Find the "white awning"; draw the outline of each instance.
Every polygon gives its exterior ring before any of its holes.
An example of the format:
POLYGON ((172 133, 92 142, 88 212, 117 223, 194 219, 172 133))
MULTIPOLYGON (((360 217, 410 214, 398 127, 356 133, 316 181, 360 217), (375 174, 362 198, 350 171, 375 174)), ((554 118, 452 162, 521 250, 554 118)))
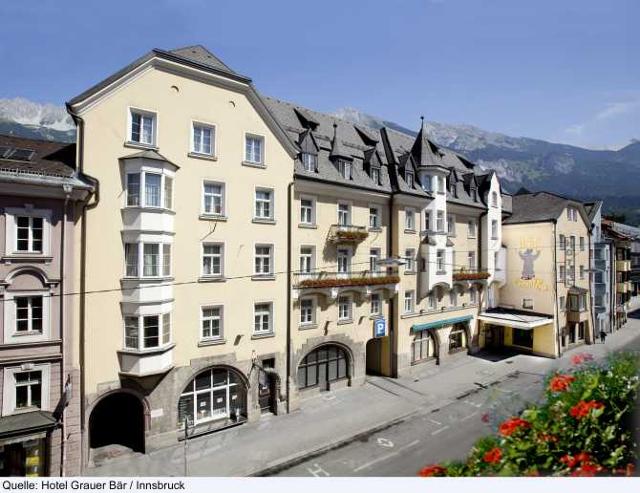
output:
POLYGON ((482 312, 478 318, 479 320, 496 325, 512 327, 527 330, 532 330, 537 327, 546 325, 553 322, 553 318, 536 315, 529 315, 512 312, 513 313, 507 312, 482 312))

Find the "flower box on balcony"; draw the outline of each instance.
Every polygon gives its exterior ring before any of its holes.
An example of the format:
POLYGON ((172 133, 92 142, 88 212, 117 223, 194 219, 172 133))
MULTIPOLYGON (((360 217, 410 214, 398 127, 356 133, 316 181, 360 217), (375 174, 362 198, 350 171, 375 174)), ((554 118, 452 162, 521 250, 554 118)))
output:
POLYGON ((317 279, 307 279, 303 280, 298 284, 298 288, 329 288, 336 287, 359 286, 379 285, 392 284, 396 284, 400 282, 400 277, 396 275, 391 275, 387 276, 369 276, 355 277, 339 278, 317 279))
POLYGON ((487 279, 490 275, 490 273, 485 271, 481 272, 460 271, 453 273, 453 281, 478 280, 483 280, 487 279))
POLYGON ((357 226, 332 225, 329 234, 329 240, 336 242, 346 242, 357 243, 361 242, 368 237, 369 233, 365 227, 357 226))

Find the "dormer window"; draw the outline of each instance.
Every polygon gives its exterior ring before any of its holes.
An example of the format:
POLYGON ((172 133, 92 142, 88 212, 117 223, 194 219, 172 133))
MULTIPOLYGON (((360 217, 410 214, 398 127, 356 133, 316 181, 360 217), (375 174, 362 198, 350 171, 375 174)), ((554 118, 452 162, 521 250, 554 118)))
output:
POLYGON ((423 176, 422 181, 422 187, 425 192, 429 192, 433 191, 431 180, 432 180, 432 176, 427 174, 423 176))
POLYGON ((379 185, 380 183, 380 168, 375 167, 371 167, 370 172, 371 179, 377 184, 379 185))
POLYGON ((339 172, 342 177, 347 180, 350 180, 352 176, 352 163, 348 161, 343 159, 339 159, 337 163, 339 172))
POLYGON ((477 191, 475 188, 471 188, 470 190, 470 194, 472 201, 477 202, 477 191))
POLYGON ((414 176, 412 172, 407 171, 405 177, 406 175, 406 182, 409 187, 412 188, 414 187, 414 176))
POLYGON ((303 169, 308 172, 317 172, 317 155, 310 153, 302 153, 302 157, 303 169))

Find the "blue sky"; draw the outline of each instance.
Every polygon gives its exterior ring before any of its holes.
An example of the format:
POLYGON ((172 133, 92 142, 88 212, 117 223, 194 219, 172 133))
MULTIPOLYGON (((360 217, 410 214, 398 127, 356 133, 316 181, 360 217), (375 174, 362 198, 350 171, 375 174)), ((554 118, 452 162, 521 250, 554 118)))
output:
POLYGON ((169 49, 192 44, 204 44, 237 71, 251 77, 261 92, 326 112, 349 106, 415 128, 421 114, 434 121, 470 124, 516 136, 526 136, 596 148, 621 146, 640 135, 640 2, 636 0, 449 0, 291 1, 165 0, 143 1, 7 0, 0 3, 0 67, 0 99, 22 96, 35 101, 60 104, 154 47, 169 49))

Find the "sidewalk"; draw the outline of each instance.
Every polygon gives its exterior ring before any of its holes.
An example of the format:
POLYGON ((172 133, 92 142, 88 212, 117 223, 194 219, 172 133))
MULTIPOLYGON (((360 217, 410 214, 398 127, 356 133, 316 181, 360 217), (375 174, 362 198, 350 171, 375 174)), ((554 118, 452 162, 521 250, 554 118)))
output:
MULTIPOLYGON (((640 335, 640 320, 631 318, 624 328, 610 335, 605 344, 581 346, 568 352, 561 358, 556 360, 524 355, 517 355, 494 363, 478 357, 461 355, 445 366, 430 366, 416 378, 391 379, 380 377, 369 377, 363 386, 330 392, 303 402, 301 409, 288 415, 266 417, 259 421, 187 441, 188 476, 252 476, 285 463, 293 463, 366 436, 419 413, 423 413, 441 407, 470 391, 505 378, 514 371, 542 374, 554 369, 570 366, 572 354, 586 352, 599 359, 614 351, 624 348, 640 335)), ((183 443, 148 454, 117 459, 86 471, 87 476, 185 476, 184 461, 185 448, 183 443)))

